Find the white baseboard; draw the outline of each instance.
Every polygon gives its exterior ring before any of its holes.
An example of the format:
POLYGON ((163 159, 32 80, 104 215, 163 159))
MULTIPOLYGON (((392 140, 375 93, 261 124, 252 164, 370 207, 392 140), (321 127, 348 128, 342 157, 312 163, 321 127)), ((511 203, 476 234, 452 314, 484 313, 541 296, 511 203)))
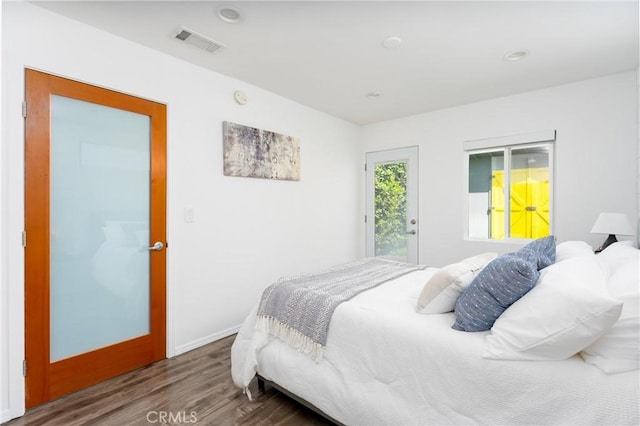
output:
POLYGON ((204 337, 193 341, 175 348, 175 354, 176 356, 190 351, 205 345, 237 333, 242 325, 239 325, 204 337))
POLYGON ((9 422, 7 421, 14 419, 12 418, 10 410, 6 409, 8 410, 0 411, 0 423, 2 423, 9 422))

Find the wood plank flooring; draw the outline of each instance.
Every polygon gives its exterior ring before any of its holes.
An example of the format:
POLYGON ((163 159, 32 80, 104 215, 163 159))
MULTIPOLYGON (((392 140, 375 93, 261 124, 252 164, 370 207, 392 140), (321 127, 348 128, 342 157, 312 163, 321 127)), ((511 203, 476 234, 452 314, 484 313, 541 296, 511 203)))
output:
POLYGON ((230 348, 236 335, 233 335, 174 358, 158 362, 29 410, 23 417, 7 422, 2 426, 64 426, 97 425, 114 426, 137 425, 257 425, 331 425, 328 421, 270 387, 263 392, 259 391, 255 379, 250 386, 255 401, 249 401, 232 382, 230 372, 230 348))

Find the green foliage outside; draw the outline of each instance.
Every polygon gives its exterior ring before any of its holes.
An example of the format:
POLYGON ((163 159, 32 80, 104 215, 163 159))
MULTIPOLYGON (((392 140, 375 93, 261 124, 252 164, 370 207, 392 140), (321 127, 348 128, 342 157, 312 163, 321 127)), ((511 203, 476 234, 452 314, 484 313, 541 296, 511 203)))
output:
POLYGON ((399 256, 403 257, 407 255, 406 240, 406 187, 407 177, 406 162, 380 164, 375 167, 375 255, 382 255, 399 256))

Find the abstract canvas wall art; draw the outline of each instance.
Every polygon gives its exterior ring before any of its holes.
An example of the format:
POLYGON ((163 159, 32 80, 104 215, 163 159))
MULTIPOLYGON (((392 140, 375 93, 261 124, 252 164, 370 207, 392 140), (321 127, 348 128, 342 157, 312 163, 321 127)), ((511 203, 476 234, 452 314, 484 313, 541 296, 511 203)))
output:
POLYGON ((223 125, 224 175, 233 176, 300 181, 299 139, 297 138, 225 121, 223 125))

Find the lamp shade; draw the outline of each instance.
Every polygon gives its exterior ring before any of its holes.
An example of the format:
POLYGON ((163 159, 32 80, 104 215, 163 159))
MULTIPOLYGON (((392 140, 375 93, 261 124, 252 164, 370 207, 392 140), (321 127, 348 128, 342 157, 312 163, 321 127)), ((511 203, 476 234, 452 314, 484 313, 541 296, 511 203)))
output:
POLYGON ((613 235, 634 235, 634 232, 627 214, 617 213, 600 213, 590 233, 613 235))

